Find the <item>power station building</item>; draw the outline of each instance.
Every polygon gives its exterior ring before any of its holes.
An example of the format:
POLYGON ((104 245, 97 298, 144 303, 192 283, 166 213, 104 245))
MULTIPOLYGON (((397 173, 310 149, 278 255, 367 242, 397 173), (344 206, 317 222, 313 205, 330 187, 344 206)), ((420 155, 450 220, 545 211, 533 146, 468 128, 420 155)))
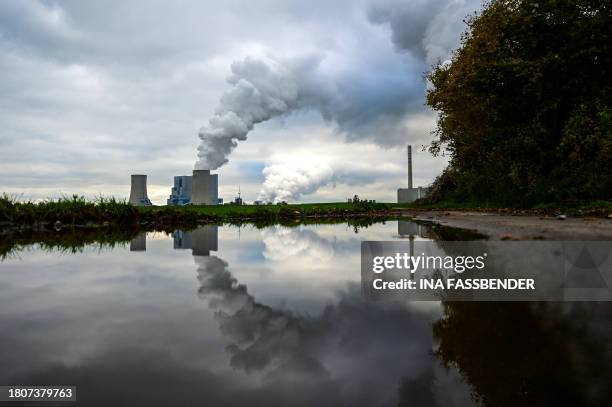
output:
POLYGON ((174 176, 174 184, 171 189, 171 193, 167 201, 167 205, 185 205, 191 203, 192 191, 192 176, 174 176))
POLYGON ((412 172, 412 152, 411 145, 407 145, 408 171, 408 188, 399 188, 397 191, 397 203, 408 203, 416 201, 418 199, 426 197, 429 193, 429 188, 419 187, 413 187, 412 172))

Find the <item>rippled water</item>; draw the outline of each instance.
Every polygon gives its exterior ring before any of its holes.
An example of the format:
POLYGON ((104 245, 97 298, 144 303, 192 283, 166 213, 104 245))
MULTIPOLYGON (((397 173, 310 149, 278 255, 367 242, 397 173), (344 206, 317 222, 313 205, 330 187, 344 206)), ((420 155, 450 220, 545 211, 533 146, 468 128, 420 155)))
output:
POLYGON ((381 303, 364 301, 360 286, 360 240, 428 239, 437 235, 427 228, 406 222, 386 222, 357 230, 344 224, 288 227, 205 227, 191 232, 151 233, 135 238, 130 244, 107 248, 89 246, 79 253, 46 251, 34 246, 13 253, 0 263, 0 384, 77 385, 78 405, 235 405, 372 406, 417 405, 460 406, 482 403, 489 405, 556 405, 562 401, 594 405, 610 400, 612 307, 606 304, 450 303, 429 302, 381 303))

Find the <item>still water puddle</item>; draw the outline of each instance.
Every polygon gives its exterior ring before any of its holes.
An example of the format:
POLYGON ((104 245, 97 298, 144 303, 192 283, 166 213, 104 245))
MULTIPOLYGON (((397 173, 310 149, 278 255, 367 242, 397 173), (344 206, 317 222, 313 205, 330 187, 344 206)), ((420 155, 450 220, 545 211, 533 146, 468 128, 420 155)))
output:
POLYGON ((0 265, 0 384, 48 384, 77 385, 78 405, 253 405, 356 406, 437 405, 441 406, 553 404, 554 400, 569 400, 581 405, 608 400, 610 373, 611 306, 604 304, 574 305, 416 302, 378 303, 363 300, 360 284, 360 244, 361 240, 430 239, 441 237, 439 231, 409 222, 392 221, 358 229, 344 224, 267 228, 206 226, 193 231, 141 234, 128 244, 102 248, 90 246, 77 253, 43 250, 35 245, 7 256, 0 265))

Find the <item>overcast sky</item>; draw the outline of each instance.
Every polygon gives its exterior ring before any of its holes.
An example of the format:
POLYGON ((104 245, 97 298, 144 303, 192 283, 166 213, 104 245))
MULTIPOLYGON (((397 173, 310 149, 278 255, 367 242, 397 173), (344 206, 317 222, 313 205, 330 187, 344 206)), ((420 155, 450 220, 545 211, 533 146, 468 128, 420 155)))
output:
MULTIPOLYGON (((282 66, 297 66, 297 61, 306 61, 312 101, 261 123, 229 154, 229 162, 218 169, 220 198, 233 199, 240 185, 244 197, 251 202, 258 197, 267 176, 266 188, 275 189, 274 180, 299 178, 296 201, 341 201, 354 194, 381 201, 395 201, 396 188, 406 184, 405 144, 427 145, 437 117, 423 105, 426 85, 422 75, 435 63, 447 60, 465 28, 464 18, 481 7, 478 0, 437 0, 371 1, 364 0, 254 1, 40 1, 2 0, 0 10, 0 190, 23 199, 39 199, 68 194, 128 196, 130 173, 149 174, 149 196, 154 203, 165 203, 174 175, 190 174, 197 159, 198 132, 218 110, 221 97, 233 87, 227 80, 239 64, 262 60, 282 66)), ((418 151, 414 155, 414 185, 427 185, 443 168, 446 160, 418 151)))

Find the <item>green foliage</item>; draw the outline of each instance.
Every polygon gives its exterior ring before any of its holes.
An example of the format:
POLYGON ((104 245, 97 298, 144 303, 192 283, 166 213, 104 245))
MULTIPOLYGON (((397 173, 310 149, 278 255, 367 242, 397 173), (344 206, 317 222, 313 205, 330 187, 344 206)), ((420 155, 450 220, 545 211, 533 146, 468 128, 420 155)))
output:
POLYGON ((102 223, 107 222, 115 224, 131 224, 139 220, 139 213, 136 208, 122 201, 118 201, 114 198, 105 198, 101 197, 94 201, 86 201, 84 197, 75 195, 55 200, 48 200, 36 203, 32 202, 19 202, 3 194, 0 198, 0 222, 19 224, 48 223, 59 223, 65 225, 84 225, 90 222, 102 223))
POLYGON ((385 212, 398 205, 395 204, 383 203, 377 203, 370 201, 361 201, 354 203, 329 203, 295 204, 246 205, 236 206, 223 205, 203 206, 161 207, 142 207, 138 209, 145 213, 155 213, 166 208, 183 213, 194 213, 200 216, 206 216, 221 221, 229 221, 237 219, 251 220, 256 219, 270 220, 289 219, 298 219, 314 217, 350 217, 356 215, 374 215, 378 213, 385 212))
POLYGON ((440 113, 435 137, 429 150, 436 155, 447 149, 451 159, 449 169, 435 182, 433 200, 482 201, 528 206, 540 202, 568 202, 600 199, 607 200, 612 196, 612 88, 611 79, 612 9, 607 2, 591 0, 494 0, 486 4, 482 12, 468 20, 469 29, 450 64, 439 65, 427 76, 433 86, 428 92, 426 103, 440 113))
POLYGON ((125 227, 143 226, 170 230, 174 227, 194 227, 198 224, 232 222, 256 222, 260 224, 282 223, 290 224, 310 218, 324 218, 379 217, 387 216, 388 211, 395 205, 365 201, 354 203, 335 203, 284 205, 226 205, 204 206, 152 206, 136 207, 122 201, 118 201, 113 198, 100 198, 93 202, 87 201, 82 197, 75 196, 35 203, 31 202, 19 202, 5 195, 0 197, 0 229, 26 226, 41 229, 55 229, 75 226, 82 227, 118 226, 125 227))

